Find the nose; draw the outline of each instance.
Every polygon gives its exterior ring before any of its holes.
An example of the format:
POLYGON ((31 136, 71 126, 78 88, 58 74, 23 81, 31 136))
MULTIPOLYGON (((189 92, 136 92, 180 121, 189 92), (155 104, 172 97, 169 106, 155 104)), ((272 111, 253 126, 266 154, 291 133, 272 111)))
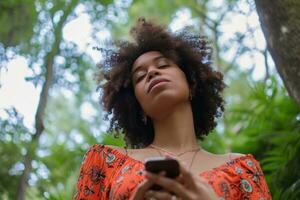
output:
POLYGON ((150 66, 148 70, 148 75, 147 80, 149 81, 156 76, 160 74, 159 70, 155 67, 154 66, 150 66))

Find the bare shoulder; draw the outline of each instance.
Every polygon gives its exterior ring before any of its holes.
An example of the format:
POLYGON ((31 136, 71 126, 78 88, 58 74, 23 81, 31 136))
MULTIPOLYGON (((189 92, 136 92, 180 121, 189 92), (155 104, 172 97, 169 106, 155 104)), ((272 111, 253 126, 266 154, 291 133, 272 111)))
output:
POLYGON ((146 159, 144 158, 150 157, 152 156, 151 151, 149 154, 149 151, 145 149, 126 149, 123 147, 116 146, 112 145, 104 145, 112 149, 118 150, 120 152, 127 155, 136 160, 140 160, 142 162, 146 159))
MULTIPOLYGON (((111 145, 105 145, 105 146, 110 148, 113 149, 117 150, 123 153, 126 153, 126 149, 122 147, 111 145)), ((128 151, 128 150, 127 149, 127 151, 128 151)))
POLYGON ((235 159, 240 157, 245 156, 245 154, 237 153, 230 153, 228 154, 230 159, 235 159))
POLYGON ((221 160, 223 159, 227 160, 225 159, 233 159, 243 156, 245 156, 245 154, 237 153, 231 152, 233 153, 219 154, 215 154, 207 151, 203 151, 205 154, 206 155, 210 158, 221 159, 221 160))
POLYGON ((238 153, 229 153, 225 154, 221 154, 215 156, 217 157, 214 158, 216 158, 215 162, 217 163, 217 166, 221 164, 225 163, 238 158, 241 157, 245 156, 244 154, 238 153))

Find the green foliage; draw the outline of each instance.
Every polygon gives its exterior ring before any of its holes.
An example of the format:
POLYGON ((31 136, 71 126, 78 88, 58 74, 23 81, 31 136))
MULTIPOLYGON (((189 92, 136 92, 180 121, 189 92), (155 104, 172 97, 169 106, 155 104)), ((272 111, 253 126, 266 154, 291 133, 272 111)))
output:
MULTIPOLYGON (((141 16, 156 20, 168 26, 175 17, 177 12, 184 8, 189 10, 196 25, 191 30, 207 34, 208 38, 217 38, 217 25, 222 23, 222 19, 207 19, 218 12, 218 16, 224 15, 238 0, 225 1, 221 11, 216 8, 207 0, 198 1, 192 0, 152 0, 133 0, 130 6, 129 1, 95 0, 91 1, 73 0, 69 1, 55 0, 25 1, 13 0, 0 2, 0 40, 4 47, 17 46, 22 49, 15 52, 25 56, 28 60, 30 69, 34 72, 32 77, 27 77, 28 81, 39 87, 44 83, 47 61, 53 64, 54 74, 52 87, 44 119, 45 130, 38 144, 30 144, 32 140, 32 130, 24 126, 23 117, 14 109, 7 110, 7 118, 0 118, 0 153, 1 157, 0 180, 0 199, 12 199, 15 194, 19 177, 22 172, 22 163, 25 152, 35 150, 29 188, 26 193, 27 199, 71 199, 75 191, 75 187, 83 155, 92 144, 100 143, 118 146, 125 146, 124 137, 121 133, 118 139, 109 134, 103 134, 106 126, 102 121, 102 110, 92 96, 96 88, 93 78, 95 64, 84 50, 80 50, 77 45, 66 40, 61 36, 64 25, 76 17, 74 10, 79 4, 85 8, 84 12, 89 15, 93 28, 92 32, 93 36, 104 27, 110 30, 114 38, 128 39, 128 28, 141 16), (60 19, 59 15, 66 12, 67 6, 70 10, 63 24, 59 26, 60 19), (92 113, 84 107, 91 107, 92 113)), ((300 194, 299 168, 300 136, 299 130, 300 110, 288 96, 279 81, 272 77, 265 82, 252 80, 250 71, 241 70, 237 64, 221 57, 218 60, 219 69, 225 71, 225 78, 229 86, 225 92, 226 103, 226 111, 223 119, 219 121, 216 130, 208 136, 202 144, 208 151, 219 153, 233 152, 252 153, 261 164, 274 199, 296 199, 300 194)), ((219 48, 219 54, 229 51, 232 45, 232 39, 219 48)), ((241 53, 254 51, 248 47, 243 45, 241 53)), ((220 45, 217 39, 216 44, 220 45)))
POLYGON ((23 117, 17 112, 15 108, 10 109, 6 110, 7 118, 0 118, 0 158, 1 162, 0 173, 0 194, 3 194, 3 199, 7 198, 12 200, 16 186, 17 188, 18 179, 23 167, 21 162, 23 159, 22 151, 24 155, 24 153, 27 142, 30 140, 31 136, 29 130, 25 126, 23 121, 23 117))
POLYGON ((123 147, 125 146, 124 135, 121 134, 119 137, 116 137, 112 136, 112 134, 107 133, 103 135, 103 141, 102 143, 106 145, 112 145, 116 146, 123 147))
MULTIPOLYGON (((51 172, 48 177, 43 179, 39 179, 38 183, 32 188, 36 190, 37 196, 44 196, 50 199, 71 199, 75 192, 75 184, 77 180, 79 171, 79 165, 82 159, 82 155, 86 152, 79 147, 74 148, 70 148, 70 143, 64 142, 65 143, 53 144, 47 149, 52 153, 50 155, 43 157, 39 158, 39 161, 45 165, 51 172)), ((31 193, 30 189, 27 195, 28 199, 32 199, 28 197, 31 193)))
POLYGON ((118 39, 130 39, 128 34, 129 30, 129 26, 130 28, 136 21, 139 17, 145 17, 145 18, 154 20, 166 25, 170 22, 175 12, 179 7, 176 3, 176 1, 170 0, 163 0, 165 1, 157 0, 148 1, 146 0, 136 0, 135 2, 134 0, 128 10, 128 20, 121 26, 117 23, 111 24, 111 27, 113 38, 118 39))
POLYGON ((255 82, 250 80, 246 81, 245 73, 241 73, 237 78, 231 79, 231 83, 226 92, 227 105, 223 121, 219 122, 219 126, 216 131, 208 136, 203 143, 204 148, 212 152, 219 153, 233 152, 250 153, 254 155, 257 160, 259 160, 265 175, 270 190, 274 199, 298 199, 300 192, 300 172, 299 174, 300 162, 299 156, 300 150, 300 110, 292 99, 287 95, 286 91, 277 79, 274 77, 269 78, 266 82, 260 81, 255 82))
POLYGON ((37 18, 37 14, 34 3, 34 0, 29 0, 25 1, 21 0, 11 0, 9 1, 0 1, 0 25, 1 23, 0 30, 0 39, 1 43, 3 43, 5 47, 14 46, 18 45, 24 42, 28 42, 33 34, 33 28, 36 22, 37 18))
POLYGON ((299 156, 300 146, 300 122, 299 118, 300 110, 292 99, 288 97, 286 91, 278 82, 275 78, 270 78, 265 82, 259 82, 252 85, 250 92, 241 103, 232 106, 228 112, 225 124, 229 124, 226 135, 231 136, 232 142, 232 147, 233 151, 244 152, 251 152, 260 161, 268 182, 269 187, 275 199, 296 199, 295 192, 297 184, 299 188, 300 173, 298 169, 300 168, 299 156), (233 126, 235 123, 239 128, 234 132, 233 126))
POLYGON ((172 15, 173 15, 175 10, 179 8, 175 5, 175 1, 169 0, 161 1, 157 0, 149 1, 144 0, 138 1, 134 1, 130 9, 128 14, 130 15, 132 19, 135 19, 141 16, 148 18, 156 18, 156 20, 158 20, 162 23, 167 24, 171 19, 172 15))

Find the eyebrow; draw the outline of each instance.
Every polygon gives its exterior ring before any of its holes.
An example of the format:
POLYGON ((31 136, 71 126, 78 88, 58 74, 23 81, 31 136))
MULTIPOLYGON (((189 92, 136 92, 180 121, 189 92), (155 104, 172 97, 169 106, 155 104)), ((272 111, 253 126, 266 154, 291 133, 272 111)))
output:
MULTIPOLYGON (((167 58, 162 55, 159 56, 158 56, 152 59, 152 61, 154 61, 158 60, 162 58, 167 58)), ((138 71, 142 66, 141 65, 137 67, 132 71, 131 75, 132 74, 133 76, 134 72, 135 74, 137 70, 138 71)))

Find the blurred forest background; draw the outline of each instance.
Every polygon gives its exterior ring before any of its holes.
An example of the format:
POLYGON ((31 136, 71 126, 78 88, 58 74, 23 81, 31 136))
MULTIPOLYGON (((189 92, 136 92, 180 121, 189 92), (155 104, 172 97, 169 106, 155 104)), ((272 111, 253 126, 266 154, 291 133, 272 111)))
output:
POLYGON ((261 164, 274 199, 300 199, 300 57, 300 13, 300 1, 284 0, 131 0, 1 0, 0 5, 0 103, 1 107, 0 120, 0 199, 71 199, 75 192, 75 187, 83 155, 91 144, 100 143, 124 146, 122 138, 116 139, 105 133, 107 124, 102 118, 103 112, 98 103, 97 85, 93 79, 93 73, 97 70, 96 63, 100 61, 102 55, 93 47, 103 47, 108 39, 129 39, 128 30, 139 16, 155 19, 159 22, 165 24, 174 32, 188 25, 190 30, 207 36, 214 50, 214 67, 224 73, 225 81, 228 86, 225 92, 226 110, 215 131, 206 138, 202 145, 208 150, 216 153, 237 152, 253 154, 261 164), (31 101, 32 94, 28 91, 27 96, 18 99, 24 106, 36 108, 31 112, 32 120, 13 105, 4 107, 3 100, 14 102, 18 96, 5 96, 4 89, 16 94, 24 92, 18 80, 4 81, 12 69, 18 70, 19 64, 14 60, 21 60, 29 72, 23 75, 24 83, 32 85, 37 100, 31 101))

